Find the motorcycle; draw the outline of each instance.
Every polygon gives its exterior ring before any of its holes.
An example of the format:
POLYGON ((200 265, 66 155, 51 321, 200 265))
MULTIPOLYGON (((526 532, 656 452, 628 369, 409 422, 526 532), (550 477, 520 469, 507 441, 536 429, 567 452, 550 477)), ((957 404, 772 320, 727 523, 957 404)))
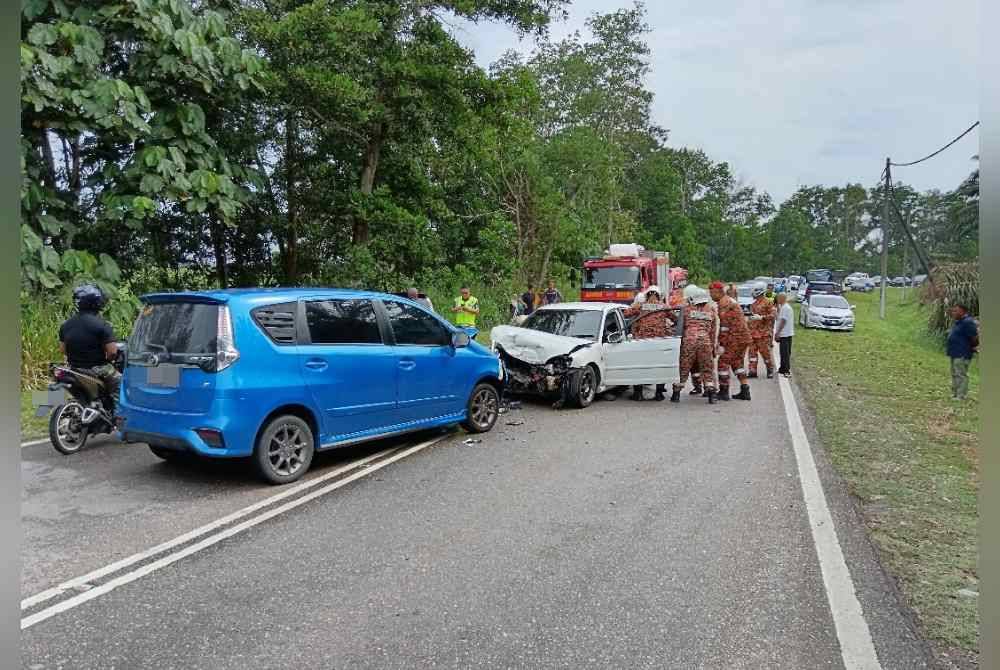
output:
MULTIPOLYGON (((36 417, 40 418, 49 414, 49 437, 54 448, 66 456, 82 450, 91 435, 110 434, 116 431, 115 412, 117 400, 109 394, 103 381, 86 372, 72 369, 67 365, 53 363, 50 367, 54 382, 49 385, 47 392, 35 395, 36 417)), ((113 363, 119 373, 123 372, 126 359, 126 344, 119 341, 117 355, 113 363)))

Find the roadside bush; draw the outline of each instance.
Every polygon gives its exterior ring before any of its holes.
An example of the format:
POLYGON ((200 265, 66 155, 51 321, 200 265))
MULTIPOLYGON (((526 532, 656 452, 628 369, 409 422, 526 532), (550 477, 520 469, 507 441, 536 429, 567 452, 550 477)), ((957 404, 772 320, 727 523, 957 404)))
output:
POLYGON ((978 318, 979 314, 979 301, 980 275, 978 263, 953 263, 940 265, 933 270, 934 286, 929 282, 925 283, 920 296, 921 303, 929 307, 928 330, 932 335, 943 335, 951 328, 951 318, 948 314, 948 309, 958 302, 967 306, 972 316, 978 318))

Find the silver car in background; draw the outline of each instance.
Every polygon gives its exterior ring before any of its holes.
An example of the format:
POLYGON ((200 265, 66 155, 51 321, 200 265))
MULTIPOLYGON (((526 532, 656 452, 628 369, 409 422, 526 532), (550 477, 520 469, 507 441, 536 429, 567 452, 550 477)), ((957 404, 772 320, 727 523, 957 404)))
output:
POLYGON ((843 296, 832 294, 813 294, 808 301, 802 303, 799 319, 801 326, 805 328, 852 331, 855 323, 854 308, 843 296))

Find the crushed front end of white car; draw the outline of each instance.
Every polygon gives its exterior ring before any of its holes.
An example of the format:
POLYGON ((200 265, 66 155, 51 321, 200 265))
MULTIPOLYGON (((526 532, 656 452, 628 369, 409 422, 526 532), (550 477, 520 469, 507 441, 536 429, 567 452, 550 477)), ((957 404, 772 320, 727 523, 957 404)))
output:
POLYGON ((594 363, 596 352, 587 351, 595 346, 596 342, 589 340, 552 334, 515 326, 497 326, 491 330, 492 347, 504 364, 508 389, 514 393, 529 394, 556 398, 555 406, 560 407, 574 397, 571 391, 575 377, 584 373, 588 365, 594 363))

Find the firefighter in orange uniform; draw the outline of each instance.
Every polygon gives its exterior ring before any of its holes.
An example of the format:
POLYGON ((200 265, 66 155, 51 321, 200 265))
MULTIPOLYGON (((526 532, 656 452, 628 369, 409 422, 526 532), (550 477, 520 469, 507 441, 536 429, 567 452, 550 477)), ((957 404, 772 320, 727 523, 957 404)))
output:
POLYGON ((726 401, 730 400, 729 391, 731 374, 735 374, 740 382, 741 389, 739 393, 731 397, 735 399, 750 400, 749 385, 743 364, 746 351, 751 342, 751 336, 746 319, 738 302, 726 294, 724 283, 716 281, 709 286, 711 298, 716 302, 719 316, 719 351, 718 370, 719 382, 718 399, 726 401))
POLYGON ((719 325, 718 314, 707 291, 700 289, 691 299, 692 304, 683 307, 683 333, 680 360, 679 381, 673 385, 671 402, 679 402, 681 392, 693 367, 699 370, 702 384, 708 395, 708 403, 716 404, 715 379, 715 358, 719 325))
POLYGON ((749 353, 749 378, 757 378, 757 361, 758 353, 764 360, 767 372, 767 378, 773 378, 772 340, 776 315, 776 308, 773 302, 766 297, 766 285, 760 282, 753 286, 752 294, 754 301, 750 307, 750 315, 748 319, 752 341, 749 353))
MULTIPOLYGON (((668 305, 661 302, 660 290, 657 285, 652 285, 645 292, 645 299, 642 303, 638 302, 622 311, 623 316, 632 319, 630 331, 634 339, 663 338, 673 336, 676 323, 676 319, 673 312, 668 305)), ((665 399, 665 383, 656 384, 655 400, 660 401, 665 399)), ((633 400, 642 400, 642 386, 633 386, 633 400)))

